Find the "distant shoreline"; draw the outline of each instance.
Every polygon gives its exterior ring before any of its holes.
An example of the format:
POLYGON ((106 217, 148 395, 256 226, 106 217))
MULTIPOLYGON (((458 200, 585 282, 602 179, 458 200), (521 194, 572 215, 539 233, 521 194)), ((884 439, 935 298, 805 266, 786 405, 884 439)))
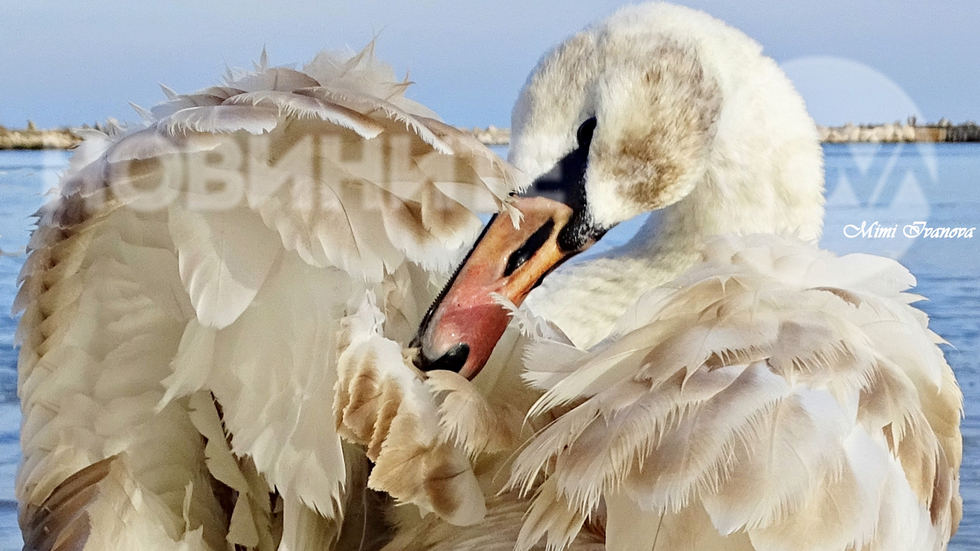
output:
POLYGON ((937 123, 917 124, 911 117, 905 124, 897 123, 866 125, 855 125, 850 123, 839 127, 818 127, 821 143, 896 143, 900 142, 941 143, 980 142, 980 126, 972 121, 956 125, 944 118, 937 123))
MULTIPOLYGON (((821 143, 893 143, 906 142, 931 143, 980 142, 980 126, 972 121, 955 125, 944 119, 939 122, 919 125, 912 119, 904 123, 861 125, 848 124, 838 127, 818 127, 821 143)), ((0 126, 0 150, 72 149, 83 139, 70 128, 52 129, 38 129, 29 123, 26 129, 10 129, 0 126)), ((491 127, 466 129, 485 145, 508 145, 510 140, 510 130, 506 128, 491 127)))
POLYGON ((0 126, 0 150, 30 150, 53 149, 69 149, 80 143, 82 139, 70 129, 66 128, 58 129, 37 129, 33 124, 29 124, 27 128, 21 129, 10 129, 0 126))
MULTIPOLYGON (((944 118, 937 123, 918 124, 911 118, 904 123, 872 124, 856 125, 851 123, 837 127, 817 126, 821 143, 897 143, 901 142, 932 143, 980 142, 980 125, 970 121, 956 126, 944 118)), ((487 128, 467 129, 480 141, 487 145, 508 145, 510 140, 510 129, 491 126, 487 128)))

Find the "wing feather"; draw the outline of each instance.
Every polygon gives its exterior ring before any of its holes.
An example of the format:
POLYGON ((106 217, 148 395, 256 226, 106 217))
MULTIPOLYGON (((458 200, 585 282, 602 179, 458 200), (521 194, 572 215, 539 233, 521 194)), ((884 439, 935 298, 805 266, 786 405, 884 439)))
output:
POLYGON ((376 123, 369 117, 357 111, 341 106, 322 101, 316 98, 283 91, 269 90, 263 90, 236 95, 228 99, 227 103, 235 105, 242 104, 257 106, 265 104, 271 104, 278 108, 280 112, 300 118, 314 118, 352 130, 362 137, 368 139, 375 138, 383 131, 383 127, 376 123))
MULTIPOLYGON (((30 508, 60 498, 59 484, 109 457, 120 457, 118 470, 89 486, 104 488, 85 508, 95 516, 91 540, 128 542, 137 534, 157 536, 162 548, 225 548, 229 543, 270 550, 347 541, 376 514, 360 501, 369 482, 364 453, 343 443, 334 420, 341 324, 371 292, 383 300, 378 327, 361 328, 391 359, 378 384, 398 393, 397 408, 378 411, 378 434, 404 435, 364 442, 379 462, 370 484, 460 524, 475 522, 486 509, 465 452, 445 439, 434 397, 400 356, 400 344, 386 337, 408 338, 446 276, 445 272, 481 226, 477 214, 509 208, 509 195, 521 181, 510 166, 403 95, 409 83, 395 79, 389 67, 374 60, 370 47, 351 58, 322 53, 303 71, 269 66, 265 56, 254 72, 230 71, 227 84, 183 95, 164 87, 165 102, 149 111, 145 126, 87 133, 53 200, 40 210, 15 306, 24 311, 17 335, 21 342, 19 384, 24 410, 24 462, 17 481, 17 497, 30 508), (135 531, 108 520, 115 505, 135 531), (419 462, 412 453, 421 446, 428 451, 419 462)), ((77 541, 80 523, 32 522, 32 527, 52 526, 59 541, 77 541)))
POLYGON ((278 257, 281 243, 277 236, 268 229, 257 214, 245 209, 215 212, 198 212, 182 209, 172 209, 169 218, 169 228, 178 254, 180 275, 192 303, 198 319, 206 327, 224 328, 233 323, 251 303, 278 257))
POLYGON ((271 131, 280 122, 276 109, 253 106, 230 105, 188 107, 175 112, 157 123, 162 130, 171 135, 181 135, 189 133, 230 133, 242 131, 252 134, 260 134, 271 131))
POLYGON ((961 453, 956 436, 963 398, 926 322, 903 294, 914 280, 894 261, 858 255, 836 257, 790 239, 768 236, 718 238, 706 246, 703 263, 644 298, 620 322, 616 334, 589 351, 567 350, 539 335, 526 354, 526 378, 545 390, 531 414, 551 413, 558 418, 536 435, 515 460, 510 485, 528 491, 544 480, 525 525, 524 549, 546 534, 551 548, 565 547, 582 523, 567 524, 567 509, 585 517, 605 508, 607 527, 616 530, 642 513, 663 521, 668 541, 685 529, 672 521, 706 513, 719 538, 750 538, 757 548, 783 548, 798 540, 813 542, 814 549, 939 549, 957 523, 960 507, 955 470, 961 453), (550 351, 569 359, 569 366, 553 368, 550 351))

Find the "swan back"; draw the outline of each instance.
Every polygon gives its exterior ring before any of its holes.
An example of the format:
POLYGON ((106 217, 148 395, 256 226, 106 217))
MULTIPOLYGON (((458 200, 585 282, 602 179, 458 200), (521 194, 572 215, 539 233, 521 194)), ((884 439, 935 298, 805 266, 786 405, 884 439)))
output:
MULTIPOLYGON (((479 214, 505 209, 518 180, 512 170, 472 137, 438 120, 431 111, 404 97, 406 86, 367 49, 356 55, 321 54, 302 70, 269 66, 264 56, 253 71, 231 71, 224 84, 186 95, 163 89, 169 99, 144 114, 143 128, 92 133, 72 161, 55 198, 40 210, 15 308, 24 311, 18 331, 23 460, 16 483, 25 535, 37 548, 80 549, 88 541, 117 541, 121 550, 134 538, 165 534, 161 548, 225 549, 228 541, 251 548, 328 548, 340 539, 349 499, 363 499, 368 459, 340 442, 368 391, 363 385, 351 390, 355 404, 334 404, 334 385, 345 380, 338 348, 384 336, 407 342, 463 246, 480 231, 479 214), (101 513, 113 509, 142 521, 132 524, 101 513), (368 323, 350 321, 364 302, 368 323)), ((401 479, 390 495, 460 518, 479 514, 483 499, 438 501, 438 491, 421 492, 422 479, 401 479)), ((387 387, 390 407, 414 411, 411 375, 387 387)), ((461 454, 435 452, 424 457, 431 471, 459 463, 461 454)), ((378 373, 371 359, 347 357, 365 378, 378 373)), ((401 443, 426 451, 416 432, 401 431, 401 443)), ((372 460, 385 459, 381 433, 372 460)), ((440 487, 451 495, 453 482, 441 475, 440 487)), ((405 466, 391 458, 393 472, 405 466)))
POLYGON ((857 254, 839 257, 793 239, 770 235, 728 236, 709 241, 695 269, 644 296, 619 320, 614 334, 587 352, 552 338, 540 338, 528 349, 525 378, 544 393, 529 415, 560 412, 560 417, 531 440, 514 463, 512 485, 525 488, 540 484, 518 547, 525 550, 545 533, 551 546, 571 540, 587 516, 605 508, 607 546, 621 542, 647 525, 655 549, 944 549, 963 513, 958 480, 963 445, 958 428, 964 398, 938 345, 944 341, 927 328, 927 317, 909 304, 920 298, 906 293, 915 280, 904 267, 889 259, 857 254))

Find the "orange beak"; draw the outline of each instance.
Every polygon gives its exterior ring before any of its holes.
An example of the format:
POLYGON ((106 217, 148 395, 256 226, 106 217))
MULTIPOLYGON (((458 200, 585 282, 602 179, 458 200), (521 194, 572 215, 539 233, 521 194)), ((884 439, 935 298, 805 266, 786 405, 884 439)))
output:
POLYGON ((421 348, 417 363, 422 370, 449 369, 471 379, 482 369, 509 322, 508 312, 492 297, 498 293, 518 306, 544 276, 566 259, 583 250, 562 251, 558 242, 559 233, 572 217, 573 210, 565 204, 545 198, 518 198, 514 204, 523 215, 523 220, 516 229, 508 216, 494 217, 443 292, 430 309, 422 323, 413 345, 421 348))

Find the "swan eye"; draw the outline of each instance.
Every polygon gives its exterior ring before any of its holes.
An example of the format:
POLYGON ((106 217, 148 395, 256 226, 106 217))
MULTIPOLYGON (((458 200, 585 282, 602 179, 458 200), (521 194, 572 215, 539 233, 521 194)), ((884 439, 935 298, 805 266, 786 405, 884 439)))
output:
POLYGON ((597 125, 597 119, 593 116, 582 123, 577 132, 577 139, 579 147, 587 150, 590 146, 594 131, 597 125))
POLYGON ((504 271, 504 277, 510 276, 536 253, 551 235, 554 224, 554 220, 548 220, 526 240, 524 244, 513 253, 509 258, 504 271))

